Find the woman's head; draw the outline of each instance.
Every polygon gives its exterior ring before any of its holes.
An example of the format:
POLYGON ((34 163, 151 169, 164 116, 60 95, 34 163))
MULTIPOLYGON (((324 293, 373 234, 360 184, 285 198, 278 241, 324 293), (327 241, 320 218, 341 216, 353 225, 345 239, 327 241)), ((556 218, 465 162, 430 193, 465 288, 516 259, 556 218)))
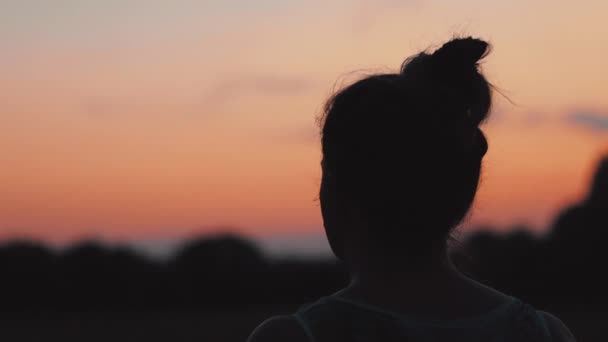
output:
POLYGON ((335 254, 342 259, 348 258, 348 248, 365 248, 384 253, 411 256, 420 256, 445 244, 451 230, 461 222, 472 204, 480 176, 481 160, 487 149, 487 141, 478 126, 488 115, 491 105, 491 87, 479 70, 478 63, 489 51, 489 45, 481 40, 469 38, 451 40, 433 53, 422 52, 405 60, 399 73, 373 75, 360 80, 341 90, 328 100, 322 120, 322 176, 320 199, 325 227, 330 244, 335 254), (354 240, 357 246, 351 247, 354 240))

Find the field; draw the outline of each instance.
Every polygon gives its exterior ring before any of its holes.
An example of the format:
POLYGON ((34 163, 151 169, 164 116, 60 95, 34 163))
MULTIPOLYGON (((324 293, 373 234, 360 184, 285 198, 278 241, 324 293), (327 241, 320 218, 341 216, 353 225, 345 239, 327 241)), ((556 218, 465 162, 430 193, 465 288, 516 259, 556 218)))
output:
MULTIPOLYGON (((177 313, 137 314, 133 313, 111 314, 54 315, 23 315, 3 318, 1 339, 5 341, 60 341, 64 342, 77 341, 99 342, 118 341, 147 341, 151 342, 162 341, 220 341, 231 342, 244 341, 253 328, 270 315, 289 312, 290 308, 254 308, 237 311, 222 311, 211 314, 177 313)), ((608 341, 608 331, 604 328, 608 320, 608 313, 595 314, 587 313, 556 313, 571 329, 579 341, 592 342, 608 341)))

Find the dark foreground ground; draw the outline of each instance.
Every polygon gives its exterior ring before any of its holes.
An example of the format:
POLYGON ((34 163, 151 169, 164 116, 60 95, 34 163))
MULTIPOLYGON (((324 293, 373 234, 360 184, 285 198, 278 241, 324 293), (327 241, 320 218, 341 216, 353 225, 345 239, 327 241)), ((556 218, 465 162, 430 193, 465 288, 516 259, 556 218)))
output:
MULTIPOLYGON (((80 341, 100 342, 117 341, 154 341, 221 341, 230 342, 245 341, 248 335, 257 324, 272 315, 289 312, 293 308, 259 308, 236 311, 221 311, 211 314, 178 313, 134 314, 94 314, 73 316, 67 315, 23 315, 3 318, 0 341, 59 341, 63 342, 80 341)), ((571 329, 579 341, 592 342, 601 342, 608 341, 608 313, 565 313, 556 313, 571 329)))

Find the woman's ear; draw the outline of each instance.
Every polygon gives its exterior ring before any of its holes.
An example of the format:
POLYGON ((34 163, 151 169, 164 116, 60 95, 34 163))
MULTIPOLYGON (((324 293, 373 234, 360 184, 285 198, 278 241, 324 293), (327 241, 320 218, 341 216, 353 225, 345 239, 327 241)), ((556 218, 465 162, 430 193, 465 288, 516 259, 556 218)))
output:
POLYGON ((327 179, 322 178, 319 197, 324 228, 328 242, 333 253, 341 260, 343 260, 343 252, 342 233, 341 210, 339 202, 340 202, 334 191, 331 191, 328 187, 327 179))
POLYGON ((343 196, 339 196, 336 192, 328 189, 326 183, 321 185, 320 201, 325 233, 332 251, 339 259, 344 261, 346 248, 351 245, 353 241, 359 239, 362 232, 362 226, 366 221, 355 203, 343 196))

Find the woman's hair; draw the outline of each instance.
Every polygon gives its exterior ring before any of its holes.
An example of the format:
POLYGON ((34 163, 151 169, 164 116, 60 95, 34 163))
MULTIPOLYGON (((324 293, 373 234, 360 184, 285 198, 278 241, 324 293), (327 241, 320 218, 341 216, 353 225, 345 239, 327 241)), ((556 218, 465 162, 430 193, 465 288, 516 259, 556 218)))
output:
POLYGON ((348 217, 356 216, 370 245, 389 251, 418 255, 440 244, 444 247, 452 229, 462 221, 470 207, 477 189, 480 174, 481 160, 487 149, 487 141, 478 126, 488 115, 491 105, 491 86, 479 70, 477 63, 489 53, 489 43, 475 38, 461 38, 451 40, 432 53, 423 52, 406 59, 403 63, 399 73, 368 76, 340 90, 328 100, 321 120, 322 132, 322 179, 320 189, 320 200, 325 227, 330 244, 335 254, 342 259, 344 234, 349 234, 348 217))

